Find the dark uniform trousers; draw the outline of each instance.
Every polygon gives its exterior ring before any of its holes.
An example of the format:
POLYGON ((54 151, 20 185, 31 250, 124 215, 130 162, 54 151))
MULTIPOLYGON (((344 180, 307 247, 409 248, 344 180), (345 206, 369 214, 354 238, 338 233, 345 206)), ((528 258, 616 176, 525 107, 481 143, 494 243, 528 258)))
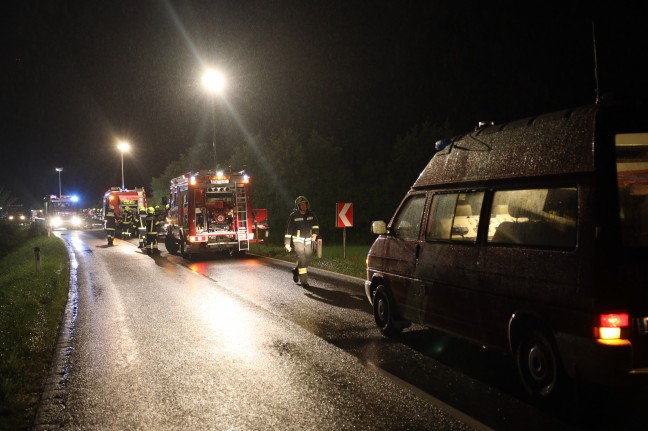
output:
POLYGON ((116 224, 115 217, 114 213, 111 211, 105 214, 105 228, 107 241, 109 245, 112 245, 115 235, 115 230, 116 224))

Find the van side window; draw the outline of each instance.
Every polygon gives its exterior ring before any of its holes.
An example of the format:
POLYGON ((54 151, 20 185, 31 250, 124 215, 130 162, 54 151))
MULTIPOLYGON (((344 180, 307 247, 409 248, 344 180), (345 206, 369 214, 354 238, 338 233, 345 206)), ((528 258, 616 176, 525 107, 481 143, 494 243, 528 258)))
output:
POLYGON ((485 192, 468 192, 466 193, 438 194, 433 197, 429 221, 426 233, 426 240, 446 240, 470 242, 475 243, 477 238, 477 234, 481 209, 485 192))
POLYGON ((546 247, 569 248, 576 246, 576 223, 578 207, 576 186, 567 188, 559 188, 495 191, 493 198, 489 227, 488 242, 500 244, 513 244, 546 247))
POLYGON ((630 134, 618 134, 615 138, 616 160, 620 210, 621 237, 624 245, 634 247, 648 247, 648 133, 632 133, 630 134))
POLYGON ((426 194, 419 194, 411 197, 404 203, 395 218, 393 224, 393 230, 396 237, 405 240, 414 240, 418 239, 423 211, 425 206, 426 194))

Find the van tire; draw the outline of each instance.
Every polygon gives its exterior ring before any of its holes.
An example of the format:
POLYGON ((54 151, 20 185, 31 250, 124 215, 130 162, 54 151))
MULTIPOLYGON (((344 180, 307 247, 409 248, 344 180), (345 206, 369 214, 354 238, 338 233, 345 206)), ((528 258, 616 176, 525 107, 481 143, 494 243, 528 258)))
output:
POLYGON ((522 385, 529 396, 538 401, 547 400, 555 398, 564 378, 561 365, 555 344, 549 335, 539 329, 531 329, 522 334, 515 351, 515 362, 522 385))
POLYGON ((379 285, 375 291, 373 301, 373 311, 376 324, 383 335, 390 337, 395 336, 402 332, 403 325, 398 325, 395 310, 391 296, 387 290, 383 285, 379 285))

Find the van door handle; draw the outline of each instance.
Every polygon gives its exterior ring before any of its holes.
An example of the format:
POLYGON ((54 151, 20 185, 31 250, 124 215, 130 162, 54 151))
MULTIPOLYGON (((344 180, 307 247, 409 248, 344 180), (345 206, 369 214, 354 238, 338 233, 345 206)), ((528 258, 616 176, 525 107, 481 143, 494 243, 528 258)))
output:
POLYGON ((417 261, 419 257, 420 248, 420 244, 417 243, 415 247, 415 257, 417 261))

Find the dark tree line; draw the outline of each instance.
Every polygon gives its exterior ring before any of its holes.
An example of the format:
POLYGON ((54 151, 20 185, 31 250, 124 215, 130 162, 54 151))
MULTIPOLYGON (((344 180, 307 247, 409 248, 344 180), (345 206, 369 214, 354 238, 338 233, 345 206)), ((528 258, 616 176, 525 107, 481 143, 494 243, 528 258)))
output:
MULTIPOLYGON (((450 136, 449 127, 426 122, 413 128, 404 136, 398 137, 388 152, 368 152, 362 157, 358 157, 352 143, 339 144, 332 138, 324 137, 316 131, 301 133, 288 129, 283 129, 275 133, 251 136, 234 147, 228 146, 226 162, 218 165, 236 170, 244 169, 251 175, 253 207, 268 209, 271 229, 270 242, 277 243, 282 240, 287 216, 294 206, 294 199, 300 195, 308 196, 313 210, 318 214, 321 226, 321 236, 327 241, 338 243, 342 241, 342 230, 336 227, 336 202, 353 202, 354 227, 347 229, 347 238, 349 242, 368 243, 374 237, 370 232, 371 220, 388 220, 404 195, 434 153, 434 144, 438 139, 450 136)), ((186 149, 177 160, 168 165, 161 175, 152 179, 152 201, 158 203, 168 194, 170 179, 188 172, 214 167, 211 144, 201 143, 186 149)))

